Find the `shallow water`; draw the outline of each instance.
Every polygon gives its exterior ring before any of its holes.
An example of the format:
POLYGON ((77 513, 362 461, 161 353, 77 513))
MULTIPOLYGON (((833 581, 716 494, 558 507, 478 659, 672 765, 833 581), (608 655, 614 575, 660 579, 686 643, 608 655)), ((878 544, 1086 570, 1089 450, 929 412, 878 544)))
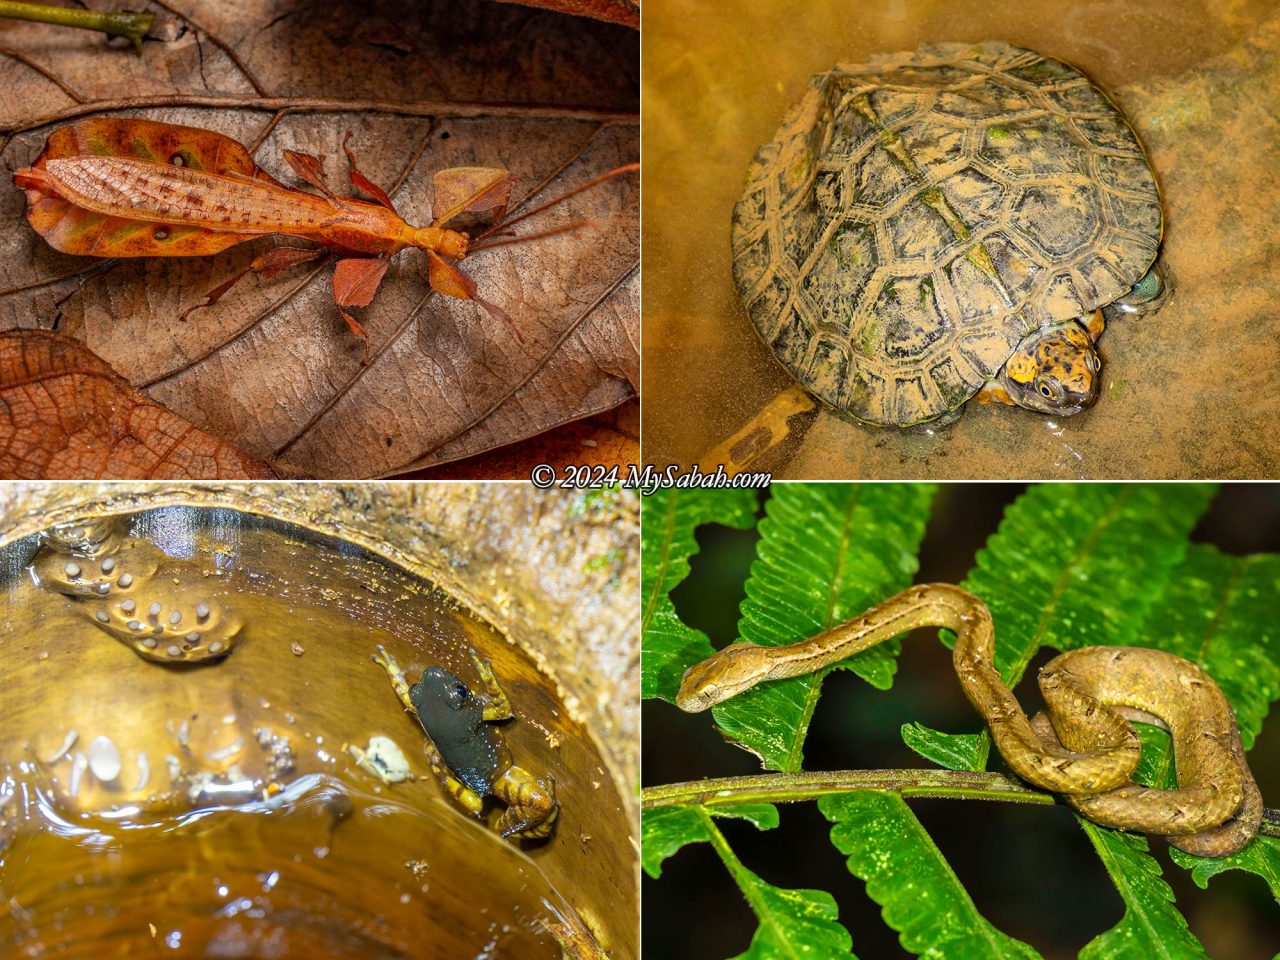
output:
POLYGON ((50 564, 31 539, 5 551, 0 659, 7 690, 0 720, 0 885, 9 906, 0 922, 0 954, 7 956, 123 957, 141 953, 234 958, 314 957, 387 958, 559 958, 562 952, 548 928, 582 928, 580 915, 624 917, 619 954, 633 956, 626 940, 635 911, 629 851, 612 851, 603 841, 626 816, 591 741, 522 652, 438 591, 348 545, 223 511, 165 509, 127 519, 107 590, 68 597, 62 577, 97 582, 102 556, 50 564), (436 783, 422 753, 422 734, 368 654, 384 643, 412 679, 431 662, 474 680, 473 649, 490 660, 518 715, 503 728, 515 762, 539 776, 553 771, 563 812, 556 833, 545 843, 513 845, 461 811, 436 783), (169 664, 190 633, 147 649, 135 639, 163 628, 170 610, 183 611, 182 630, 202 619, 225 627, 192 642, 196 648, 225 640, 231 653, 200 662, 169 664), (380 733, 403 750, 415 780, 388 784, 359 767, 347 748, 380 733), (134 598, 145 630, 126 622, 118 638, 96 614, 134 598), (148 616, 153 597, 169 597, 162 609, 148 616))
POLYGON ((1252 36, 1273 40, 1260 26, 1275 4, 1253 0, 1221 5, 1184 0, 1157 5, 1132 2, 874 2, 854 7, 840 2, 719 4, 705 0, 654 0, 644 6, 644 452, 651 463, 691 463, 739 429, 792 383, 753 330, 735 294, 730 273, 729 223, 752 153, 768 140, 811 76, 837 62, 862 63, 872 53, 912 49, 923 42, 1004 40, 1064 59, 1114 94, 1146 144, 1164 192, 1167 222, 1164 255, 1179 285, 1171 303, 1150 320, 1112 324, 1100 342, 1105 365, 1102 397, 1092 411, 1056 421, 1019 409, 971 404, 958 424, 933 438, 851 424, 826 411, 811 418, 775 474, 787 477, 1091 477, 1266 476, 1280 473, 1280 392, 1272 383, 1280 356, 1275 327, 1280 255, 1272 239, 1277 206, 1275 163, 1280 139, 1253 103, 1278 84, 1273 59, 1218 62, 1252 36))

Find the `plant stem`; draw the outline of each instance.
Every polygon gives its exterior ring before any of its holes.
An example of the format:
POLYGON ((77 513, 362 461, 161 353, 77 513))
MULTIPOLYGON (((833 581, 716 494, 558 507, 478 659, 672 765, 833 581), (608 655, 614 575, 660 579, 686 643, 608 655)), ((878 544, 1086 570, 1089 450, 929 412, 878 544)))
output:
POLYGON ((762 775, 704 780, 645 788, 642 792, 642 807, 647 808, 697 803, 707 807, 757 802, 793 802, 814 799, 823 795, 859 790, 891 790, 907 796, 978 799, 1037 804, 1052 804, 1056 802, 1054 795, 1029 788, 1019 781, 996 773, 919 769, 896 770, 829 771, 762 775))
POLYGON ((100 31, 111 36, 129 37, 140 54, 141 50, 141 40, 151 28, 154 18, 153 13, 115 12, 105 12, 52 6, 15 0, 0 0, 0 16, 11 18, 100 31))
MULTIPOLYGON (((702 780, 649 787, 642 790, 642 809, 695 804, 706 808, 760 802, 797 802, 815 799, 821 796, 860 790, 893 791, 905 796, 984 800, 1045 805, 1057 803, 1055 795, 1030 788, 1015 779, 995 773, 921 769, 806 772, 790 774, 780 773, 702 780)), ((1258 834, 1280 838, 1280 810, 1266 808, 1258 834)))

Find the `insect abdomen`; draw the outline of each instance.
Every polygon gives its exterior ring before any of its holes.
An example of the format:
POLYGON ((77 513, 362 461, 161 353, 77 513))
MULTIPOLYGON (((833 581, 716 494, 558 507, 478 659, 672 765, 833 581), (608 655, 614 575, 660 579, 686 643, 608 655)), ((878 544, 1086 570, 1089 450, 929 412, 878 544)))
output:
POLYGON ((332 215, 332 207, 324 199, 255 180, 235 179, 170 165, 129 158, 84 156, 47 161, 46 171, 58 193, 76 205, 106 215, 138 220, 187 224, 239 233, 303 232, 317 228, 332 215))

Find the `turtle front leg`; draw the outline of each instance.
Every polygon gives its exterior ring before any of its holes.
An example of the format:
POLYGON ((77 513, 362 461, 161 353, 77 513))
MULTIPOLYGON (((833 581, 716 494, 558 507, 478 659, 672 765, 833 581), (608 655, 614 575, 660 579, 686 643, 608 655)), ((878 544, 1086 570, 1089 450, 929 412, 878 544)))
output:
POLYGON ((504 838, 527 839, 542 839, 550 834, 558 816, 559 804, 555 797, 554 780, 549 773, 544 780, 539 780, 522 768, 512 765, 492 786, 493 793, 508 805, 495 827, 504 838))

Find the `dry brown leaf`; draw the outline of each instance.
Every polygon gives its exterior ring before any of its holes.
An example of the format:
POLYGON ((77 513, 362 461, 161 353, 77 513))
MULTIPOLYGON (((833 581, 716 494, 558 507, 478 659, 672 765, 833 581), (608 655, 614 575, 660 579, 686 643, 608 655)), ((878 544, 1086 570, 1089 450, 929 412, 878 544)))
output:
MULTIPOLYGON (((429 295, 425 260, 411 251, 396 258, 373 304, 357 315, 370 334, 373 361, 368 368, 332 301, 331 266, 305 267, 244 282, 216 305, 179 322, 180 312, 272 244, 257 240, 206 259, 96 261, 57 254, 25 225, 20 190, 0 191, 0 328, 39 326, 75 336, 156 400, 200 427, 288 470, 329 477, 376 476, 423 468, 505 445, 635 397, 638 365, 638 180, 630 176, 608 181, 515 228, 520 233, 587 218, 600 226, 479 253, 463 262, 483 298, 497 304, 519 325, 524 343, 475 305, 429 295)), ((0 46, 21 52, 22 60, 0 55, 0 80, 11 92, 0 105, 0 174, 32 161, 56 119, 128 107, 137 116, 216 129, 254 148, 255 161, 285 182, 295 182, 282 156, 285 149, 327 157, 331 173, 343 169, 341 142, 347 129, 364 173, 389 191, 410 223, 430 221, 432 172, 448 166, 504 166, 514 174, 513 213, 638 157, 637 35, 621 27, 493 3, 281 3, 269 0, 216 5, 170 2, 188 27, 173 43, 147 42, 143 57, 104 48, 99 39, 27 23, 4 33, 0 46)))
POLYGON ((479 470, 486 477, 496 479, 529 480, 535 467, 545 464, 610 467, 614 465, 639 463, 640 404, 637 398, 596 416, 566 424, 526 440, 478 455, 470 459, 404 475, 403 479, 446 480, 468 478, 470 470, 479 470))
POLYGON ((269 465, 208 434, 131 388, 114 370, 75 339, 43 331, 21 330, 0 334, 0 438, 0 479, 271 479, 279 476, 269 465))
POLYGON ((508 2, 544 8, 574 15, 584 16, 621 24, 638 29, 640 25, 640 7, 639 0, 500 0, 500 2, 508 2))

